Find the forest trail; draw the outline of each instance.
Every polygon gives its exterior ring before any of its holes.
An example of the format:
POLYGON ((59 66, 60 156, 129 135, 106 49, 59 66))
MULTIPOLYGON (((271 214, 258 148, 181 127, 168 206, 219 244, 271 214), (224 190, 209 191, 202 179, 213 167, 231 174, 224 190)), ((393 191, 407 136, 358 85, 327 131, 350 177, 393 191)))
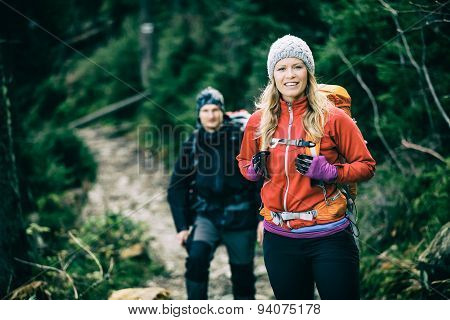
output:
MULTIPOLYGON (((185 262, 186 252, 177 242, 175 236, 176 232, 166 198, 166 190, 169 178, 169 171, 163 168, 159 163, 147 164, 145 170, 139 170, 137 141, 129 135, 120 134, 120 130, 112 127, 88 127, 78 131, 79 136, 83 138, 98 162, 98 172, 97 181, 92 187, 88 195, 88 202, 83 211, 83 217, 94 215, 102 215, 107 211, 120 212, 138 222, 145 223, 151 238, 150 245, 151 257, 163 265, 168 274, 161 276, 156 276, 148 280, 147 287, 161 287, 169 290, 173 299, 186 299, 184 280, 185 262)), ((209 294, 209 299, 232 299, 229 264, 225 248, 221 245, 217 250, 210 269, 209 294)), ((262 249, 257 245, 255 263, 257 299, 270 299, 274 298, 268 279, 262 256, 262 249)))

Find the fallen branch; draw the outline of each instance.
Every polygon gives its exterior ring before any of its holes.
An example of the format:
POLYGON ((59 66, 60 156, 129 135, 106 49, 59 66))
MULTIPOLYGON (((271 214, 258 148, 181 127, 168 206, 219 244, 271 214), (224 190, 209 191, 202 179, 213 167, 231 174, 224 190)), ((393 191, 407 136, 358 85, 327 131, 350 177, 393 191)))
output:
POLYGON ((149 95, 150 91, 148 90, 137 94, 117 102, 104 107, 92 113, 75 120, 69 123, 69 128, 73 129, 80 127, 89 123, 99 118, 109 114, 123 108, 128 106, 145 98, 149 95))
POLYGON ((402 139, 401 143, 405 148, 412 149, 425 153, 429 154, 443 162, 446 163, 446 162, 443 156, 438 153, 430 148, 424 147, 410 142, 404 139, 402 139))
POLYGON ((51 266, 43 265, 19 259, 20 258, 14 258, 16 261, 29 265, 48 271, 51 271, 56 272, 65 277, 66 277, 70 285, 72 286, 74 294, 74 298, 78 300, 78 292, 74 284, 74 282, 71 276, 65 271, 51 266))
POLYGON ((106 280, 110 278, 110 275, 113 269, 114 265, 114 260, 111 256, 110 261, 110 265, 109 265, 107 273, 105 274, 103 278, 98 280, 92 284, 82 292, 80 294, 81 299, 87 292, 96 287, 101 283, 106 280))
POLYGON ((103 274, 104 274, 102 266, 97 258, 87 246, 79 239, 72 234, 73 233, 69 231, 68 233, 72 240, 83 250, 92 258, 97 265, 99 269, 100 273, 100 279, 103 279, 103 274))

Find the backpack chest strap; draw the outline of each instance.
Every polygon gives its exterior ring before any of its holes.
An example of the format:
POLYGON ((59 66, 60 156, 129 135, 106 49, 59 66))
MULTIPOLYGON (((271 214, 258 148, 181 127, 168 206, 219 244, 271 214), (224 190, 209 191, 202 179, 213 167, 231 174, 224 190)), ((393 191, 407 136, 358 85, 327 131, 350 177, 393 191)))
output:
POLYGON ((305 147, 310 148, 315 146, 315 143, 312 142, 307 140, 299 139, 294 139, 276 138, 272 138, 270 144, 270 148, 274 148, 276 145, 281 144, 290 145, 300 147, 305 147))

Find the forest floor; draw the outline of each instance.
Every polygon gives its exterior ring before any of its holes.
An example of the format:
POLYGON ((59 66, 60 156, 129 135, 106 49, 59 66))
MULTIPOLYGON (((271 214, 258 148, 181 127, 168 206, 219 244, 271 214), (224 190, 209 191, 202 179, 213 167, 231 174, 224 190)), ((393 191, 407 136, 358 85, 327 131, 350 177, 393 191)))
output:
MULTIPOLYGON (((137 139, 130 134, 123 134, 119 128, 104 127, 90 127, 79 130, 79 134, 85 141, 99 164, 97 181, 92 187, 88 195, 88 202, 83 211, 83 216, 101 215, 108 211, 120 212, 138 222, 146 225, 151 240, 149 249, 151 258, 164 266, 166 272, 147 281, 147 287, 161 287, 169 290, 173 299, 186 299, 184 276, 186 252, 177 242, 175 237, 176 233, 169 207, 166 198, 167 194, 166 190, 171 171, 166 169, 158 162, 153 162, 151 158, 144 162, 140 162, 137 139)), ((220 246, 217 250, 210 269, 209 298, 217 300, 233 298, 231 292, 230 271, 227 254, 224 247, 220 246)), ((274 299, 263 260, 261 247, 256 245, 255 267, 257 299, 274 299)))

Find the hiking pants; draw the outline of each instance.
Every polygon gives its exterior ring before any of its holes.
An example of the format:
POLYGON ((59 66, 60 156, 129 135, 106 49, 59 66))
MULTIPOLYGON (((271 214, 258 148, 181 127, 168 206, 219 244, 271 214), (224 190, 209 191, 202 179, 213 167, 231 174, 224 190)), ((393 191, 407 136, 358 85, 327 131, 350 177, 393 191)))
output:
POLYGON ((263 244, 265 264, 268 272, 270 282, 277 299, 296 300, 312 300, 314 296, 314 283, 315 283, 321 299, 359 299, 359 251, 357 247, 350 228, 326 237, 311 239, 296 239, 281 236, 265 231, 263 244))
POLYGON ((188 299, 207 299, 207 288, 204 284, 208 282, 210 263, 219 244, 223 243, 227 249, 232 276, 233 294, 235 299, 254 299, 255 291, 255 279, 253 271, 253 262, 256 237, 256 230, 226 231, 217 229, 213 223, 208 219, 201 216, 197 216, 194 226, 187 243, 188 255, 186 262, 186 282, 188 294, 188 299))

